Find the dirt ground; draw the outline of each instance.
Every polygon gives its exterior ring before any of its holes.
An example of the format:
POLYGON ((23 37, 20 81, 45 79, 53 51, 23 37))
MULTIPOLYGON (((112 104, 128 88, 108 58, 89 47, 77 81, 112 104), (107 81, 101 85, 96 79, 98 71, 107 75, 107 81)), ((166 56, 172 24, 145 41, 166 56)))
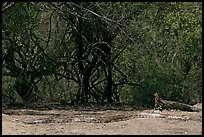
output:
POLYGON ((97 110, 59 109, 42 110, 26 109, 4 109, 2 116, 2 134, 5 135, 202 135, 202 112, 192 112, 177 111, 173 111, 143 110, 97 110))

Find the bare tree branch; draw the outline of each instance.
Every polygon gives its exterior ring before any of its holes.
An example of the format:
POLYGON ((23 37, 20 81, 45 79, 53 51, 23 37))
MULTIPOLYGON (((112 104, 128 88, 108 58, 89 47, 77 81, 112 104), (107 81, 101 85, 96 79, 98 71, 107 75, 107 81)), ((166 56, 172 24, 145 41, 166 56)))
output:
POLYGON ((11 6, 15 4, 14 2, 5 2, 2 6, 2 12, 6 10, 11 7, 11 6))

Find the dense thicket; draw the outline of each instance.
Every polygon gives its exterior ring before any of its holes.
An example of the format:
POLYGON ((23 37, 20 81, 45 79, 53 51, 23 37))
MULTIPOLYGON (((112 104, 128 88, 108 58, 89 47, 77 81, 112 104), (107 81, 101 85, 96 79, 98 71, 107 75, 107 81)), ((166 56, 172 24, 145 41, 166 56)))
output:
POLYGON ((71 103, 78 103, 87 104, 91 103, 108 104, 118 102, 122 102, 132 104, 138 106, 145 106, 149 107, 153 106, 153 93, 158 92, 162 98, 192 104, 202 101, 202 20, 202 7, 201 3, 195 2, 137 2, 133 3, 129 2, 59 2, 44 3, 22 2, 2 2, 2 79, 3 87, 2 98, 5 103, 13 103, 20 100, 28 102, 35 102, 44 100, 71 103))

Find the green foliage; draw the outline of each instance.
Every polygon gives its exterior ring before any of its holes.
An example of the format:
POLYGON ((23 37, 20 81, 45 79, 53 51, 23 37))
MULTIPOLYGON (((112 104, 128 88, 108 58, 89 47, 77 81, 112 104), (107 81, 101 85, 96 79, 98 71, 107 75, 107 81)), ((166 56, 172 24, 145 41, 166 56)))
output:
MULTIPOLYGON (((64 3, 66 2, 52 3, 23 3, 16 3, 2 13, 2 30, 3 36, 2 40, 3 66, 3 87, 7 95, 14 98, 18 96, 15 87, 16 79, 21 78, 20 82, 26 79, 28 83, 26 88, 36 86, 38 87, 31 92, 36 92, 39 96, 56 101, 65 100, 68 102, 73 101, 78 101, 85 98, 90 101, 105 102, 106 99, 112 98, 115 102, 118 94, 120 101, 130 103, 139 106, 154 107, 153 93, 157 92, 165 99, 193 104, 202 101, 202 15, 202 11, 198 4, 193 2, 155 2, 151 3, 141 2, 136 3, 126 2, 109 2, 105 3, 91 2, 86 3, 82 2, 64 3), (106 42, 106 46, 102 45, 106 42)), ((23 82, 20 86, 24 86, 23 82)))
POLYGON ((19 40, 26 35, 27 35, 28 31, 30 31, 37 27, 36 17, 37 19, 40 11, 39 7, 35 4, 29 3, 17 3, 15 4, 5 12, 3 12, 3 22, 6 22, 4 23, 3 24, 3 28, 8 28, 5 30, 9 33, 12 33, 9 35, 15 37, 19 40))

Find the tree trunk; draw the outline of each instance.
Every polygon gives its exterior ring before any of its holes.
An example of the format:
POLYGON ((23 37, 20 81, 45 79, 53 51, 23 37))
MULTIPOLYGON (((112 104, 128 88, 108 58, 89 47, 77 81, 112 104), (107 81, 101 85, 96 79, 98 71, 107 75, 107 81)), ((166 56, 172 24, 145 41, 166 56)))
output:
POLYGON ((113 88, 112 73, 112 68, 110 60, 110 50, 107 55, 107 89, 106 87, 107 93, 107 101, 108 103, 112 103, 113 101, 112 96, 113 98, 113 88))

